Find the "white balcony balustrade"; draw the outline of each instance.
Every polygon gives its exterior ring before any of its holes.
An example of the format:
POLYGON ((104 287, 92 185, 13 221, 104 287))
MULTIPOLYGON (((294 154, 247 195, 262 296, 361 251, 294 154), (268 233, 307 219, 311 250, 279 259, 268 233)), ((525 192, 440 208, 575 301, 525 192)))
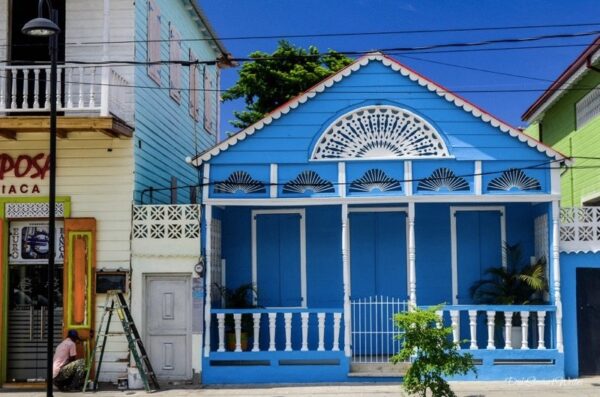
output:
MULTIPOLYGON (((113 115, 128 123, 133 120, 132 100, 133 90, 131 83, 116 70, 107 66, 95 65, 67 65, 58 65, 57 76, 57 111, 62 112, 66 115, 93 115, 106 116, 113 115)), ((0 66, 0 113, 9 115, 16 113, 21 115, 48 112, 50 108, 50 65, 45 65, 0 66)))

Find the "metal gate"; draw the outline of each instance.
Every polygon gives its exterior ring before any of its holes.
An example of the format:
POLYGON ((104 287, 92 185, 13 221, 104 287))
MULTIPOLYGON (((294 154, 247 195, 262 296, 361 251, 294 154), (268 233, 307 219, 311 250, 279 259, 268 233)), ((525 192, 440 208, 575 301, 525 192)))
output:
POLYGON ((352 349, 353 353, 352 362, 357 363, 387 363, 392 355, 397 354, 401 346, 398 336, 402 333, 394 324, 393 318, 396 313, 408 311, 408 302, 399 298, 383 296, 376 296, 357 299, 351 301, 352 315, 352 349))

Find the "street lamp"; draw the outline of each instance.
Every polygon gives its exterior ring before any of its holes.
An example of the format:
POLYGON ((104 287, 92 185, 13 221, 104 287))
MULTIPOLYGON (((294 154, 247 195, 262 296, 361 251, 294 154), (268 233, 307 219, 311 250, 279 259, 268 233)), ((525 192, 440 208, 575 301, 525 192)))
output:
POLYGON ((47 276, 48 281, 47 292, 48 309, 47 324, 47 354, 46 363, 47 367, 46 376, 46 396, 53 397, 53 350, 54 328, 54 285, 55 263, 55 241, 56 237, 55 226, 56 215, 55 211, 56 201, 56 118, 57 99, 56 97, 57 83, 58 34, 61 30, 56 23, 57 19, 57 11, 52 8, 49 0, 38 0, 38 17, 31 20, 24 25, 22 29, 23 34, 36 37, 48 37, 51 66, 50 79, 50 150, 49 159, 50 163, 49 198, 49 213, 48 240, 49 244, 47 276), (50 19, 43 18, 43 5, 44 1, 48 9, 50 19))

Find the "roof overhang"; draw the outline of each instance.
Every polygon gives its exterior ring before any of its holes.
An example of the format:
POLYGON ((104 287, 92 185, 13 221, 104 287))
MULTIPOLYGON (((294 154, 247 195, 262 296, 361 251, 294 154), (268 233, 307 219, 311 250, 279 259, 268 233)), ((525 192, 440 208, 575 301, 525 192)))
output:
POLYGON ((556 103, 567 91, 567 89, 576 84, 590 69, 594 65, 600 64, 600 36, 585 49, 561 74, 531 106, 521 116, 523 120, 532 123, 539 121, 543 116, 546 110, 556 103))
MULTIPOLYGON (((114 117, 100 117, 82 116, 78 117, 66 116, 59 116, 57 119, 57 135, 61 138, 68 138, 69 132, 97 132, 111 137, 126 138, 132 137, 134 129, 118 119, 114 117)), ((17 134, 30 133, 49 132, 50 126, 50 118, 47 116, 10 116, 6 117, 0 117, 0 137, 11 140, 17 140, 19 135, 17 134)))

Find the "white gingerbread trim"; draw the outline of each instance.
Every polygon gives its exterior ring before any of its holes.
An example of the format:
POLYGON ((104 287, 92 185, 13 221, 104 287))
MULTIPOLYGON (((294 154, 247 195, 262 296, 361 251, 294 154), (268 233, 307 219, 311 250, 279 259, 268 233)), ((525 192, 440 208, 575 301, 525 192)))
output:
POLYGON ((378 61, 414 81, 433 92, 485 122, 514 137, 543 153, 558 160, 569 160, 567 157, 517 129, 509 125, 441 86, 426 78, 395 60, 380 53, 371 53, 358 58, 355 62, 274 110, 261 120, 228 138, 212 148, 194 157, 191 163, 196 167, 209 160, 223 151, 252 135, 265 127, 305 102, 366 65, 372 61, 378 61))

